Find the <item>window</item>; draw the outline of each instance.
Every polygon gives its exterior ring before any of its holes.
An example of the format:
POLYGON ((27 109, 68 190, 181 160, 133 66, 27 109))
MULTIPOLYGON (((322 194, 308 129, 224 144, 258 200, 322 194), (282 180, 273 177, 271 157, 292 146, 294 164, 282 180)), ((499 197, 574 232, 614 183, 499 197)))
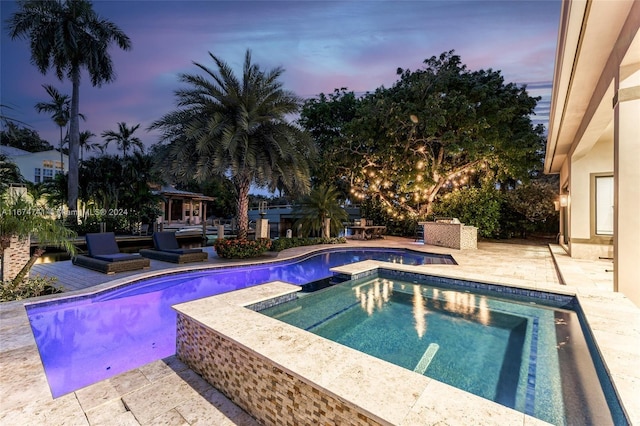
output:
POLYGON ((49 181, 53 180, 53 169, 48 168, 44 168, 46 169, 43 169, 43 181, 49 181))
POLYGON ((595 176, 595 209, 596 235, 613 235, 614 219, 614 181, 613 176, 595 176))
POLYGON ((39 183, 42 181, 41 169, 39 168, 35 168, 34 175, 34 183, 39 183))

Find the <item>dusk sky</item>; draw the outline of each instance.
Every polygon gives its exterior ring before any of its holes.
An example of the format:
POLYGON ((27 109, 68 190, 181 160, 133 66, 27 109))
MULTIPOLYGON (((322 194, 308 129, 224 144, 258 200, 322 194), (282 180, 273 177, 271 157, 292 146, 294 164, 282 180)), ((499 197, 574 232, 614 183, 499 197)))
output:
MULTIPOLYGON (((126 53, 113 46, 110 51, 117 75, 116 82, 95 89, 85 75, 80 86, 80 112, 87 117, 79 126, 96 134, 93 142, 103 143, 100 134, 105 130, 117 130, 117 122, 124 121, 130 126, 140 123, 141 127, 136 133, 148 146, 158 141, 156 135, 145 130, 152 122, 176 107, 174 91, 180 87, 178 73, 195 73, 194 61, 213 67, 208 51, 219 57, 240 71, 246 48, 252 51, 253 61, 265 69, 281 66, 285 69, 282 79, 285 88, 305 98, 344 87, 357 93, 372 91, 381 86, 390 87, 397 79, 396 68, 420 69, 425 59, 453 49, 470 70, 486 69, 501 70, 506 81, 526 85, 531 96, 543 96, 533 121, 547 124, 561 0, 513 1, 383 1, 246 1, 94 1, 94 10, 119 26, 131 39, 133 48, 126 53)), ((9 39, 7 21, 17 8, 16 2, 1 0, 2 23, 0 75, 0 103, 14 109, 3 109, 3 113, 26 123, 56 147, 59 137, 58 129, 47 114, 38 114, 33 105, 50 99, 41 85, 50 83, 69 96, 72 88, 68 81, 60 82, 52 71, 42 76, 31 63, 28 41, 9 39)), ((115 153, 115 145, 108 150, 115 153)))

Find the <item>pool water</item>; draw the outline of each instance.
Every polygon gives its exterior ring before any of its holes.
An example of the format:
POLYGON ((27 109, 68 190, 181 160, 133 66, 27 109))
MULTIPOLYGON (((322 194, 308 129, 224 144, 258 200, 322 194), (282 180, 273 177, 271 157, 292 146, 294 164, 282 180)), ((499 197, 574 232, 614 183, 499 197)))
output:
POLYGON ((376 277, 347 282, 260 312, 329 339, 556 425, 601 425, 625 423, 616 400, 612 400, 603 389, 576 313, 568 306, 548 306, 478 294, 393 278, 376 277))
POLYGON ((52 394, 56 397, 171 355, 176 353, 176 314, 170 306, 180 303, 277 280, 300 285, 331 277, 330 268, 369 259, 416 265, 434 263, 455 263, 450 256, 432 255, 409 250, 377 249, 348 250, 336 248, 295 260, 240 267, 228 267, 174 274, 143 280, 88 296, 73 297, 26 305, 27 312, 52 394))

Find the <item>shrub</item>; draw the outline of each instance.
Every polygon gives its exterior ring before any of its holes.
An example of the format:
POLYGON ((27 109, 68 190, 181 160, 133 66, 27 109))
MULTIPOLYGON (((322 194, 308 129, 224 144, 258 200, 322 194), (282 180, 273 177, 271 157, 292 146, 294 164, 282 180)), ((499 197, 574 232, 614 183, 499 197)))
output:
POLYGON ((38 276, 26 279, 16 286, 10 281, 4 282, 0 288, 0 302, 20 300, 43 295, 61 293, 62 289, 54 285, 58 278, 50 277, 42 277, 38 275, 38 276))
POLYGON ((497 237, 500 233, 500 215, 502 203, 502 198, 500 192, 493 186, 489 185, 485 185, 481 188, 467 188, 463 190, 455 191, 444 196, 440 202, 434 208, 434 215, 439 216, 456 217, 464 224, 477 227, 479 236, 489 238, 497 237))
POLYGON ((237 259, 248 258, 258 256, 266 252, 271 246, 271 239, 262 238, 254 240, 238 239, 227 239, 223 238, 215 240, 214 247, 219 257, 231 259, 237 259))
POLYGON ((346 243, 346 238, 342 237, 334 238, 316 238, 306 237, 304 238, 281 238, 277 240, 274 240, 271 247, 271 251, 281 251, 285 249, 302 246, 314 245, 321 244, 337 244, 346 243))

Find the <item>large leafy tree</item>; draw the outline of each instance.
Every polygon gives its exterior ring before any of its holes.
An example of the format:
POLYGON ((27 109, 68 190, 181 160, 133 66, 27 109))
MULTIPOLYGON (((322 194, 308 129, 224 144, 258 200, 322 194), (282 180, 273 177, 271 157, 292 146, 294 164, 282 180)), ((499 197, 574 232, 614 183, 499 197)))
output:
POLYGON ((332 185, 347 194, 348 188, 346 174, 337 174, 334 162, 328 159, 340 158, 344 152, 344 141, 349 139, 348 128, 349 123, 356 118, 358 100, 353 92, 341 87, 328 95, 322 93, 316 97, 306 100, 301 111, 299 122, 312 136, 322 151, 322 157, 328 160, 315 162, 312 166, 313 180, 318 184, 332 185))
POLYGON ((126 157, 105 155, 88 159, 82 163, 81 172, 81 187, 82 199, 87 206, 90 214, 97 214, 101 212, 118 216, 109 218, 124 225, 131 225, 136 222, 154 220, 159 213, 157 207, 161 199, 152 191, 151 187, 162 182, 153 165, 153 158, 149 155, 138 152, 126 157))
POLYGON ((93 10, 92 2, 85 0, 69 0, 51 1, 27 0, 18 2, 19 9, 9 19, 9 34, 11 38, 25 38, 30 39, 31 61, 43 75, 52 68, 61 81, 65 76, 72 82, 72 90, 69 117, 69 153, 68 206, 71 211, 77 209, 79 174, 79 91, 82 69, 86 70, 94 86, 100 86, 104 83, 113 81, 115 77, 112 60, 108 50, 112 42, 125 51, 131 48, 131 41, 122 30, 110 21, 102 18, 93 10))
POLYGON ((119 202, 124 183, 124 163, 121 157, 108 155, 102 155, 104 156, 94 157, 82 162, 80 178, 81 191, 83 200, 86 205, 95 210, 102 209, 117 209, 121 207, 119 202))
POLYGON ((438 196, 473 182, 479 184, 485 179, 499 180, 526 179, 530 171, 539 167, 544 147, 543 129, 532 125, 530 117, 538 100, 527 95, 526 88, 505 82, 499 71, 485 70, 469 71, 452 51, 424 61, 424 68, 414 71, 398 69, 399 80, 390 88, 381 87, 359 99, 355 118, 347 122, 340 133, 341 144, 332 144, 332 150, 322 151, 322 159, 334 165, 338 177, 348 180, 353 199, 375 198, 387 210, 398 217, 425 217, 431 214, 438 196))
POLYGON ((131 223, 136 222, 143 222, 148 223, 156 218, 160 214, 159 207, 161 197, 153 192, 151 188, 152 185, 156 186, 162 182, 162 178, 156 171, 154 167, 154 160, 151 156, 140 152, 136 151, 130 156, 125 158, 125 166, 123 172, 122 184, 124 188, 121 196, 120 205, 125 207, 127 211, 128 219, 131 223))
POLYGON ((140 127, 140 123, 129 128, 125 122, 118 122, 118 131, 109 130, 102 133, 101 136, 105 139, 104 149, 108 148, 108 143, 112 142, 116 143, 117 147, 122 150, 124 158, 128 158, 128 150, 137 150, 142 153, 144 150, 144 145, 139 137, 133 135, 136 130, 140 127))
POLYGON ((5 124, 5 128, 0 133, 0 140, 2 141, 2 145, 14 147, 30 152, 39 152, 52 150, 53 146, 47 141, 41 138, 37 132, 31 129, 19 125, 12 121, 8 121, 5 124))
POLYGON ((172 144, 168 152, 174 175, 186 181, 194 176, 201 183, 217 176, 227 176, 232 180, 237 196, 238 238, 246 238, 248 229, 248 207, 250 186, 268 187, 273 190, 279 182, 291 193, 306 193, 309 187, 309 171, 308 160, 315 152, 311 139, 298 127, 289 122, 288 118, 299 111, 301 100, 291 92, 284 90, 279 79, 284 71, 279 67, 269 70, 263 70, 251 61, 251 53, 247 50, 241 76, 236 76, 230 66, 219 58, 210 53, 216 69, 197 63, 193 63, 203 74, 181 74, 180 79, 187 87, 176 91, 179 109, 168 113, 150 127, 162 130, 162 140, 172 144))
POLYGON ((69 121, 69 112, 70 100, 68 95, 62 95, 53 85, 43 85, 43 87, 50 97, 50 101, 46 102, 40 102, 35 105, 36 110, 40 113, 45 112, 51 114, 51 117, 54 122, 59 128, 59 147, 62 170, 64 170, 63 143, 64 141, 63 134, 63 130, 67 125, 69 121))

